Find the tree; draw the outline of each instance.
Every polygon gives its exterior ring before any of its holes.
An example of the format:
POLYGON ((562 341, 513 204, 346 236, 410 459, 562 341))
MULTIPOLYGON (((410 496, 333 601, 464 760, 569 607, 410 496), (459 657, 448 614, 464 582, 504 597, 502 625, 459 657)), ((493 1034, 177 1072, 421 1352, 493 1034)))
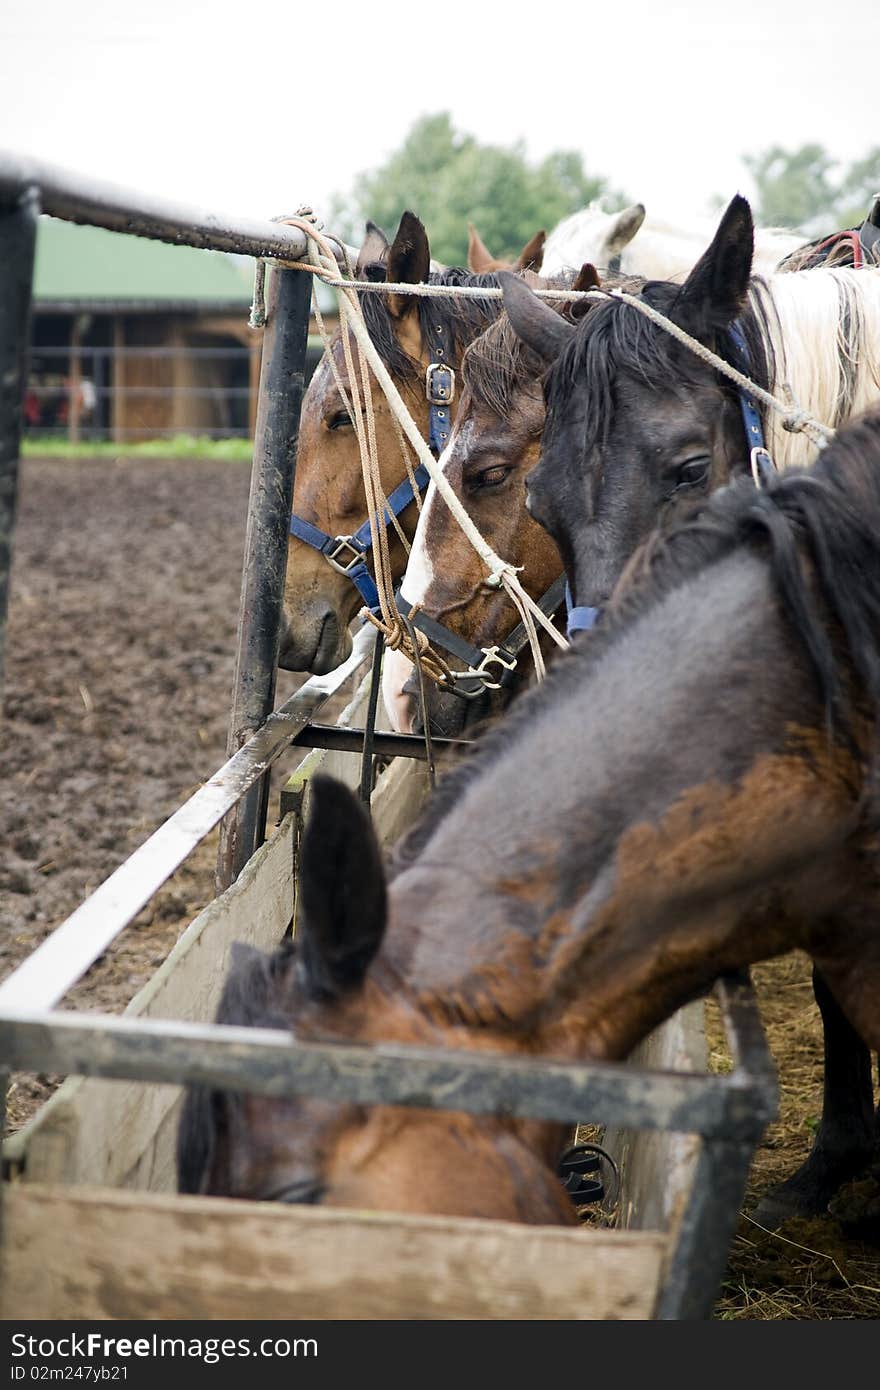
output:
POLYGON ((755 209, 757 219, 764 225, 784 225, 801 229, 804 233, 817 235, 860 222, 868 212, 873 194, 880 191, 880 146, 874 147, 864 158, 841 168, 821 145, 809 142, 794 151, 774 146, 758 154, 744 156, 744 162, 754 180, 757 190, 755 209))
MULTIPOLYGON (((560 219, 607 192, 604 179, 586 174, 580 154, 572 151, 553 152, 537 164, 528 163, 522 141, 508 147, 481 144, 471 135, 456 131, 447 112, 422 117, 414 123, 400 148, 378 169, 359 175, 350 194, 335 198, 334 223, 350 241, 359 245, 367 217, 392 235, 404 210, 413 210, 426 225, 434 258, 448 265, 466 264, 469 221, 473 222, 494 256, 514 258, 540 227, 550 231, 560 219)), ((626 201, 611 194, 614 203, 626 201)))

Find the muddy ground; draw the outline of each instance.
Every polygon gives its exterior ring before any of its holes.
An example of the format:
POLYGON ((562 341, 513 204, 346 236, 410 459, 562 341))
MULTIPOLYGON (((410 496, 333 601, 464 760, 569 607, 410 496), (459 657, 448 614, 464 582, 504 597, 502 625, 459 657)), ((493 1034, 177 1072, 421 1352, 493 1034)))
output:
MULTIPOLYGON (((0 973, 6 974, 224 761, 249 477, 248 465, 230 462, 121 460, 25 461, 22 471, 0 734, 0 973)), ((747 1214, 760 1192, 799 1163, 809 1147, 821 1105, 821 1039, 805 961, 793 956, 755 972, 782 1088, 782 1115, 757 1152, 717 1314, 721 1318, 880 1318, 880 1245, 855 1237, 845 1219, 828 1218, 769 1236, 754 1226, 747 1214)), ((213 895, 214 835, 190 860, 69 997, 74 1007, 120 1011, 157 968, 187 922, 213 895)), ((10 1098, 10 1127, 18 1127, 51 1091, 57 1079, 15 1077, 10 1098)), ((714 1066, 729 1065, 716 1017, 709 1013, 714 1066)), ((300 679, 280 672, 278 700, 290 694, 300 679)), ((302 755, 290 753, 275 774, 275 788, 302 755)))

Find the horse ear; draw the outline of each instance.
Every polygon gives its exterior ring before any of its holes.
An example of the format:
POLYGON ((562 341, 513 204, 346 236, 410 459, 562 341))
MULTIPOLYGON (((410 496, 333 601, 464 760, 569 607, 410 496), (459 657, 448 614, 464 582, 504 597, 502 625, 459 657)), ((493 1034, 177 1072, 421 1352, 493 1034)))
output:
POLYGON ((546 363, 550 363, 558 357, 575 328, 542 301, 538 299, 521 279, 512 273, 501 271, 497 276, 503 291, 504 305, 512 326, 518 337, 546 363))
POLYGON ((608 260, 622 252, 639 230, 646 216, 646 210, 643 204, 639 203, 625 209, 615 217, 604 239, 603 249, 608 260))
POLYGON ((749 203, 740 195, 736 195, 725 210, 711 244, 689 274, 675 300, 671 315, 679 325, 698 337, 708 335, 729 325, 743 306, 750 279, 754 246, 754 227, 749 203))
MULTIPOLYGON (((573 281, 572 289, 579 292, 585 292, 600 288, 600 278, 595 266, 590 263, 584 263, 573 281)), ((587 300, 572 301, 569 309, 570 315, 573 319, 578 319, 584 316, 594 305, 595 301, 587 300)))
POLYGON ((543 256, 544 247, 546 239, 546 232, 542 229, 533 236, 523 249, 513 268, 518 271, 530 271, 539 272, 543 256))
POLYGON ((467 267, 473 273, 489 273, 496 269, 498 264, 485 245, 472 223, 468 221, 468 242, 467 267))
POLYGON ((389 248, 389 242, 383 231, 374 223, 368 220, 366 224, 366 234, 358 256, 355 269, 357 278, 365 278, 364 271, 368 265, 384 264, 389 248))
POLYGON ((311 810, 302 839, 300 888, 303 921, 296 934, 296 954, 302 962, 307 989, 317 997, 334 998, 359 987, 382 941, 386 923, 387 894, 380 851, 368 813, 347 786, 321 774, 311 781, 311 810))
MULTIPOLYGON (((387 259, 387 280, 391 282, 415 284, 428 282, 431 260, 427 234, 421 221, 411 211, 404 211, 394 240, 389 249, 387 259)), ((417 309, 417 299, 415 295, 387 295, 388 309, 395 318, 402 318, 417 309)))

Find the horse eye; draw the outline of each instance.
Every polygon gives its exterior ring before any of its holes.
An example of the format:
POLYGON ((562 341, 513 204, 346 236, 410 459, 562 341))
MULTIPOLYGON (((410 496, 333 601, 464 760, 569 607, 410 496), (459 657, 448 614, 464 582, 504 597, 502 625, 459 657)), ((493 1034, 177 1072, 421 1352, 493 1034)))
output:
POLYGON ((475 475, 469 479, 467 484, 470 489, 477 490, 496 487, 505 481, 511 470, 507 467, 498 465, 475 475))
POLYGON ((689 489, 703 485, 708 479, 712 460, 707 456, 699 456, 688 460, 676 470, 675 489, 689 489))
POLYGON ((345 411, 335 413, 329 420, 328 425, 329 430, 334 431, 341 428, 349 427, 353 424, 349 413, 345 411))

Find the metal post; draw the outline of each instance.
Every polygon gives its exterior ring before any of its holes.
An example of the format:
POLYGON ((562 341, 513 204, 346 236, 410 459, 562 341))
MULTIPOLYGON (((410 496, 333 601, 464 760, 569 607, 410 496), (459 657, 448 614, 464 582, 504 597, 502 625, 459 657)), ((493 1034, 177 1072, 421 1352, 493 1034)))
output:
MULTIPOLYGON (((312 277, 300 271, 274 269, 269 278, 260 385, 239 620, 239 635, 227 750, 231 756, 273 711, 290 517, 292 508, 297 444, 303 392, 312 277)), ((222 825, 216 878, 220 892, 230 885, 264 838, 269 782, 268 774, 246 795, 222 825)))
POLYGON ((655 1317, 662 1320, 679 1319, 692 1320, 710 1318, 717 1298, 745 1191, 751 1163, 759 1134, 745 1141, 702 1140, 690 1199, 681 1217, 677 1239, 668 1267, 655 1317))
POLYGON ((0 202, 0 682, 3 678, 6 621, 12 538, 16 511, 18 464, 23 418, 23 399, 26 386, 29 355, 30 313, 38 199, 35 189, 27 189, 13 199, 0 202))

